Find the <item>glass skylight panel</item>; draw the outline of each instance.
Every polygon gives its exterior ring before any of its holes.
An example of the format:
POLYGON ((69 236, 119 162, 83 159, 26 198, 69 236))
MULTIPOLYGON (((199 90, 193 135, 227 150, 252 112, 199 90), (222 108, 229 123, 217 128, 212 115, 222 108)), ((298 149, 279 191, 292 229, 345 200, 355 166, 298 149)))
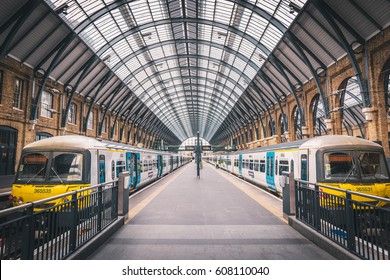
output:
POLYGON ((261 38, 261 43, 270 51, 272 51, 275 47, 279 41, 281 37, 282 39, 283 33, 279 31, 280 30, 276 28, 272 25, 270 25, 264 33, 264 35, 262 39, 261 38))
POLYGON ((269 22, 265 19, 259 15, 255 13, 253 13, 252 16, 250 23, 247 28, 246 33, 253 37, 259 40, 265 30, 269 22))
MULTIPOLYGON (((258 71, 258 69, 255 69, 248 64, 244 67, 246 68, 243 70, 247 75, 249 77, 252 79, 257 73, 258 71)), ((253 59, 257 59, 255 56, 253 59)))
MULTIPOLYGON (((255 48, 253 44, 245 44, 245 42, 244 40, 238 49, 238 53, 245 56, 247 60, 248 59, 249 60, 252 55, 255 48)), ((254 62, 256 63, 255 60, 254 62)))
POLYGON ((128 24, 125 19, 124 19, 122 14, 119 9, 114 9, 116 10, 111 11, 112 16, 114 19, 116 23, 119 27, 119 28, 122 32, 126 32, 130 28, 128 24))
POLYGON ((230 24, 230 18, 231 18, 234 5, 234 3, 222 0, 223 1, 219 0, 218 2, 217 0, 217 5, 216 9, 218 10, 218 13, 215 13, 214 20, 221 23, 228 25, 230 24))
MULTIPOLYGON (((134 72, 141 67, 142 67, 142 65, 138 59, 137 58, 134 58, 130 59, 130 60, 126 62, 126 64, 128 67, 128 68, 133 70, 133 72, 134 72)), ((143 63, 146 64, 146 62, 143 63)))
POLYGON ((274 12, 277 6, 281 0, 276 0, 278 1, 272 0, 260 0, 256 1, 253 1, 258 3, 253 3, 257 6, 272 15, 274 12))
POLYGON ((94 25, 89 25, 81 34, 84 38, 86 42, 90 45, 91 48, 95 51, 99 50, 106 42, 94 25))
POLYGON ((156 29, 157 37, 158 37, 160 41, 167 41, 172 39, 171 25, 169 24, 166 24, 162 25, 156 26, 155 31, 156 29))
POLYGON ((159 20, 166 18, 167 18, 165 8, 165 3, 161 3, 161 1, 159 0, 152 0, 154 1, 149 1, 149 4, 152 16, 154 21, 159 20))
POLYGON ((204 40, 209 41, 211 40, 213 30, 211 26, 202 24, 201 23, 197 25, 200 27, 198 28, 202 30, 202 34, 201 32, 198 37, 200 40, 204 40))
MULTIPOLYGON (((274 16, 277 19, 283 23, 286 27, 290 26, 291 22, 292 22, 296 15, 296 13, 290 13, 290 9, 288 5, 290 3, 282 1, 274 16)), ((294 3, 297 3, 299 6, 300 4, 296 2, 295 1, 295 0, 294 1, 294 3)))
MULTIPOLYGON (((70 3, 69 8, 68 6, 67 13, 68 13, 64 18, 68 20, 71 24, 71 25, 76 26, 88 18, 85 12, 81 9, 74 3, 70 3)), ((60 4, 56 4, 56 8, 55 9, 66 2, 67 1, 62 0, 60 4)))
POLYGON ((205 19, 213 20, 214 13, 214 9, 215 1, 217 0, 206 0, 202 2, 203 7, 203 11, 200 14, 201 17, 205 19))
POLYGON ((121 34, 121 30, 118 27, 114 20, 111 16, 112 15, 108 13, 98 19, 94 22, 97 29, 100 31, 107 41, 110 41, 113 37, 114 39, 117 35, 121 34))
MULTIPOLYGON (((158 47, 153 47, 155 48, 149 49, 150 56, 151 55, 153 59, 154 60, 158 60, 165 57, 165 55, 163 51, 162 52, 162 48, 158 47)), ((160 64, 166 65, 165 61, 163 62, 157 62, 157 64, 158 64, 162 63, 160 64)))
POLYGON ((129 3, 130 9, 134 17, 135 21, 137 25, 141 25, 145 23, 150 22, 153 20, 151 14, 147 1, 135 1, 129 3))

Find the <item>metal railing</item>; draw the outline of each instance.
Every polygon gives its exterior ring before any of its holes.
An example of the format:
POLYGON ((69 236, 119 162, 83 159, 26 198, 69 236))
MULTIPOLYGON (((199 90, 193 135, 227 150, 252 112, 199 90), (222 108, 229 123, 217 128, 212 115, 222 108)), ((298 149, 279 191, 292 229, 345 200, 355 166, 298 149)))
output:
POLYGON ((389 260, 390 228, 390 199, 368 195, 365 194, 307 182, 295 179, 295 210, 296 218, 359 257, 363 259, 378 260, 389 260), (388 207, 378 207, 378 201, 388 207), (330 189, 332 192, 337 191, 339 195, 329 194, 330 189))
POLYGON ((95 236, 118 218, 118 182, 117 180, 60 195, 0 211, 0 259, 55 260, 65 259, 73 252, 95 236), (54 205, 53 200, 62 199, 63 203, 54 205))

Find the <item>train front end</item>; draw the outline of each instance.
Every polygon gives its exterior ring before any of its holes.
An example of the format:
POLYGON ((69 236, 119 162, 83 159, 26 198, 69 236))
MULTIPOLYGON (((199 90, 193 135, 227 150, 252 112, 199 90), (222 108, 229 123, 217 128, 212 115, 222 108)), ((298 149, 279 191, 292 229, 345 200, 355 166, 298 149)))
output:
MULTIPOLYGON (((29 148, 23 150, 16 177, 12 189, 10 198, 14 206, 36 201, 84 188, 90 186, 89 165, 86 163, 90 162, 90 154, 88 150, 66 149, 48 149, 42 148, 39 149, 29 148)), ((51 207, 67 202, 71 199, 71 195, 52 200, 44 204, 36 205, 35 210, 51 207)))
MULTIPOLYGON (((382 148, 368 147, 362 147, 356 146, 348 149, 323 151, 320 156, 322 170, 319 170, 319 184, 360 193, 372 196, 390 198, 390 179, 389 172, 384 154, 382 148)), ((368 196, 352 195, 352 199, 367 204, 380 207, 389 206, 383 202, 368 196)), ((345 197, 345 193, 330 189, 322 189, 324 193, 345 197)))

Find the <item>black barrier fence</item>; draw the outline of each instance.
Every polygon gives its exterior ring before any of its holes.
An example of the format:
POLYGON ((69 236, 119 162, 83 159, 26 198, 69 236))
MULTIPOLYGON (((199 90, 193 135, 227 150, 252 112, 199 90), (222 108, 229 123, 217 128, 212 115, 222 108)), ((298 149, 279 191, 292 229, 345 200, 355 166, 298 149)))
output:
POLYGON ((112 223, 118 218, 118 181, 114 181, 103 184, 101 184, 49 198, 0 211, 0 260, 15 259, 38 260, 59 260, 64 259, 112 223), (53 201, 59 199, 63 200, 61 204, 54 204, 53 201))
POLYGON ((346 249, 362 259, 379 260, 389 260, 390 228, 390 199, 373 196, 323 185, 313 184, 295 179, 295 212, 296 218, 346 249))

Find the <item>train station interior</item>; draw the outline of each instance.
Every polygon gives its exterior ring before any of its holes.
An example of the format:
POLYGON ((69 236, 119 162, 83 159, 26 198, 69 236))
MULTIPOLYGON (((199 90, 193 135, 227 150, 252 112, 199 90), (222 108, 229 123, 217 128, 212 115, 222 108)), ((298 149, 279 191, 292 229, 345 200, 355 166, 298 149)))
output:
MULTIPOLYGON (((98 260, 174 259, 285 260, 389 259, 390 223, 380 224, 382 240, 366 250, 365 243, 371 243, 373 222, 363 231, 368 237, 352 236, 359 226, 331 227, 329 235, 337 235, 335 243, 318 236, 318 231, 334 222, 323 222, 327 214, 301 206, 298 195, 288 203, 298 203, 287 218, 284 189, 277 189, 283 179, 273 179, 285 172, 310 168, 302 163, 312 159, 312 152, 298 158, 280 159, 288 149, 317 149, 328 158, 324 170, 314 164, 318 178, 333 176, 333 167, 349 161, 352 166, 345 169, 340 185, 353 178, 361 180, 358 190, 367 191, 376 188, 384 187, 376 215, 390 219, 389 208, 378 214, 383 205, 389 205, 390 185, 389 171, 390 153, 390 2, 386 0, 141 0, 1 0, 0 5, 0 192, 8 194, 13 184, 31 184, 40 171, 30 179, 19 179, 31 160, 23 148, 38 152, 39 141, 56 141, 48 157, 52 165, 45 176, 65 184, 64 176, 54 169, 56 148, 73 144, 53 140, 84 136, 92 140, 77 140, 77 144, 92 151, 90 159, 83 153, 86 162, 90 163, 91 175, 80 175, 80 182, 94 176, 103 184, 110 177, 121 183, 120 171, 130 171, 130 193, 145 176, 157 181, 125 199, 129 212, 119 214, 121 207, 101 210, 100 220, 110 214, 112 219, 100 236, 86 235, 85 240, 93 242, 58 258, 98 260), (360 145, 380 155, 371 169, 372 178, 365 177, 363 167, 354 167, 363 161, 365 154, 326 154, 326 143, 309 141, 323 136, 350 136, 356 138, 347 145, 360 145), (257 180, 256 172, 265 172, 266 192, 248 182, 257 180), (102 165, 101 157, 111 158, 103 149, 126 151, 102 165), (264 162, 249 151, 264 152, 264 162), (95 175, 99 168, 107 168, 107 173, 95 175), (316 222, 316 215, 324 215, 316 222)), ((46 251, 39 255, 21 250, 21 258, 50 258, 46 251)), ((79 158, 69 162, 75 179, 77 166, 83 173, 90 169, 80 167, 79 158)), ((340 202, 324 202, 324 196, 317 193, 317 207, 340 202)), ((304 188, 299 180, 309 180, 308 172, 293 184, 304 188)), ((350 209, 361 210, 372 205, 353 205, 350 209)), ((12 254, 1 248, 1 257, 7 259, 12 254)), ((5 236, 0 225, 0 240, 7 240, 5 236)), ((109 198, 120 200, 113 192, 109 198)), ((13 192, 14 204, 19 201, 13 192)), ((290 186, 296 178, 289 177, 290 186)), ((85 230, 79 226, 77 234, 85 230)))

